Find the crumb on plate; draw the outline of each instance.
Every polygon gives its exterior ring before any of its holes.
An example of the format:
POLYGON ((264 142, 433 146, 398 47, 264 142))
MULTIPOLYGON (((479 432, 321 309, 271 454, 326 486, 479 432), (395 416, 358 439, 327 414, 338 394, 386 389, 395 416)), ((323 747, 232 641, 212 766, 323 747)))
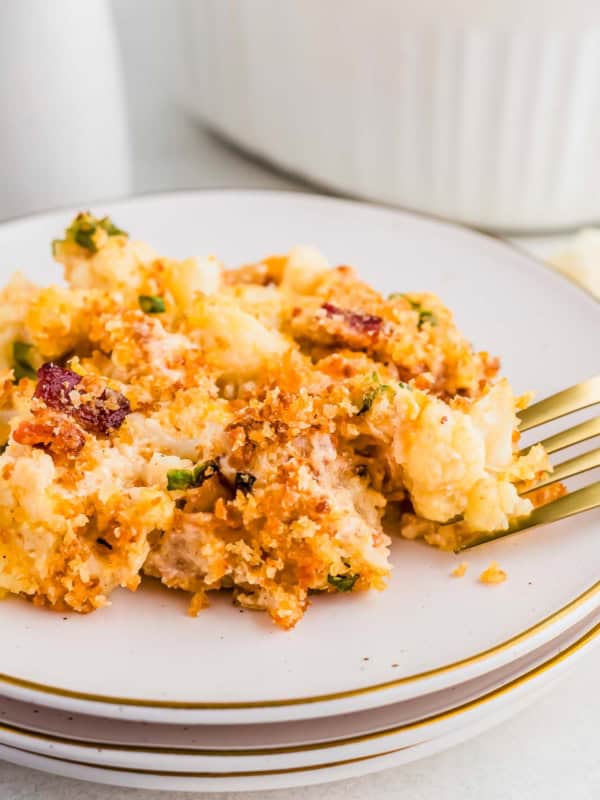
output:
POLYGON ((457 565, 451 573, 451 577, 461 578, 466 574, 468 567, 468 562, 464 561, 457 565))
POLYGON ((488 584, 496 584, 504 582, 507 578, 506 572, 500 568, 497 561, 492 561, 488 567, 483 571, 479 577, 480 582, 488 584))

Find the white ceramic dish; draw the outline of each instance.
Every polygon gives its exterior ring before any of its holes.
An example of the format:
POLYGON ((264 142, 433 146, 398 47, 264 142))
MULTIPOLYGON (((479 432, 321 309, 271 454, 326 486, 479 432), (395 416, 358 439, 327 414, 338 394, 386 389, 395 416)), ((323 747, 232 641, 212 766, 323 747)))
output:
POLYGON ((186 100, 197 116, 232 142, 288 171, 340 191, 489 228, 511 230, 553 229, 598 221, 600 206, 596 188, 600 180, 600 141, 596 131, 600 101, 600 4, 588 1, 528 0, 490 3, 477 0, 425 0, 402 2, 350 0, 207 0, 201 3, 185 2, 185 27, 189 48, 186 100))
MULTIPOLYGON (((327 716, 386 705, 453 686, 502 666, 546 643, 600 606, 597 560, 599 512, 593 512, 540 531, 506 539, 469 553, 470 570, 465 580, 449 579, 456 557, 414 543, 399 541, 393 547, 394 576, 387 591, 358 597, 318 597, 302 623, 290 634, 276 630, 263 614, 239 613, 222 597, 196 620, 185 615, 185 598, 149 585, 136 594, 116 593, 112 607, 89 617, 47 614, 15 598, 0 604, 0 626, 3 632, 0 685, 4 695, 81 713, 169 723, 255 723, 327 716), (476 575, 495 558, 510 574, 506 584, 490 587, 477 583, 476 575)), ((544 394, 591 376, 600 366, 596 344, 600 309, 584 292, 505 244, 455 227, 388 210, 315 196, 262 192, 203 192, 141 197, 102 207, 122 226, 172 256, 216 252, 232 264, 303 243, 316 243, 335 263, 353 263, 382 291, 428 289, 438 292, 456 312, 460 324, 476 342, 503 355, 505 369, 518 391, 534 386, 544 394)), ((0 228, 0 268, 4 277, 15 266, 46 282, 59 276, 49 259, 49 242, 69 220, 70 211, 13 222, 0 228)))
POLYGON ((26 750, 0 745, 0 758, 24 766, 73 778, 118 786, 174 791, 197 791, 212 792, 235 791, 256 791, 324 783, 358 776, 402 765, 439 752, 479 734, 510 717, 535 701, 557 681, 575 662, 587 648, 583 639, 580 644, 547 664, 522 681, 518 681, 504 692, 491 698, 480 700, 486 712, 470 717, 463 713, 462 724, 451 731, 415 745, 394 748, 390 739, 385 742, 385 749, 369 754, 365 753, 349 758, 310 765, 253 770, 212 772, 202 771, 189 772, 111 766, 106 763, 102 765, 79 760, 71 761, 52 756, 42 756, 26 750))
POLYGON ((380 754, 383 750, 411 747, 476 723, 479 719, 492 715, 510 698, 537 691, 538 685, 546 683, 543 673, 555 678, 586 647, 590 647, 600 635, 600 614, 596 613, 549 644, 513 663, 464 685, 429 696, 367 712, 299 722, 236 726, 199 726, 147 725, 99 718, 76 716, 11 701, 0 701, 0 744, 61 759, 122 768, 183 772, 194 771, 223 772, 294 768, 324 764, 380 754))

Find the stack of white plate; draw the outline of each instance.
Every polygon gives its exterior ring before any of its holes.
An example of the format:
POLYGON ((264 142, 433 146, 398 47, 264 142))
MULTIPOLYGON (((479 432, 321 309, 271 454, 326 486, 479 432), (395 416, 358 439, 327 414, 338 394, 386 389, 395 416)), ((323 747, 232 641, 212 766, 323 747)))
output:
MULTIPOLYGON (((344 614, 343 603, 318 602, 311 630, 286 635, 269 629, 265 617, 238 622, 238 611, 219 603, 210 622, 169 623, 169 614, 178 611, 161 592, 145 591, 135 598, 119 598, 105 621, 91 623, 89 636, 77 619, 60 619, 66 632, 45 613, 38 623, 32 610, 16 601, 3 604, 2 625, 9 628, 6 659, 17 673, 1 675, 0 724, 0 758, 71 777, 132 787, 213 791, 281 788, 341 779, 406 763, 456 744, 509 717, 537 697, 569 668, 600 634, 600 594, 597 586, 535 625, 490 647, 482 636, 479 652, 468 651, 461 642, 470 629, 479 629, 476 592, 464 585, 454 590, 472 597, 473 619, 444 617, 445 625, 425 626, 416 640, 416 625, 402 620, 419 618, 424 610, 415 595, 413 613, 390 600, 361 609, 352 601, 346 611, 349 623, 336 630, 344 614), (362 627, 369 614, 387 622, 387 635, 375 618, 372 627, 362 627), (50 675, 55 684, 37 682, 50 675), (449 632, 456 638, 456 648, 451 648, 449 632), (226 634, 216 635, 220 625, 226 634)), ((406 555, 399 546, 398 559, 406 555)))
MULTIPOLYGON (((510 716, 557 680, 600 636, 600 589, 598 559, 598 511, 539 530, 516 536, 470 551, 467 575, 459 579, 449 576, 459 559, 415 542, 394 541, 392 578, 386 592, 317 597, 296 630, 282 633, 263 615, 234 608, 225 594, 195 620, 185 614, 187 598, 149 581, 137 594, 116 593, 111 607, 88 617, 47 613, 13 597, 0 604, 0 758, 66 776, 131 787, 215 791, 280 788, 341 779, 406 763, 449 747, 510 716), (492 586, 479 583, 478 576, 493 558, 508 572, 507 582, 492 586)), ((381 289, 435 289, 454 306, 464 327, 493 350, 506 353, 510 376, 521 390, 533 385, 550 392, 598 372, 595 338, 599 308, 577 288, 504 244, 452 227, 385 210, 321 198, 267 193, 190 193, 132 200, 97 210, 169 254, 218 252, 234 263, 306 242, 317 244, 335 261, 356 263, 381 289), (545 330, 544 337, 532 336, 532 319, 545 330)), ((0 229, 0 268, 29 265, 30 275, 48 280, 45 248, 69 218, 68 212, 12 223, 0 229)))

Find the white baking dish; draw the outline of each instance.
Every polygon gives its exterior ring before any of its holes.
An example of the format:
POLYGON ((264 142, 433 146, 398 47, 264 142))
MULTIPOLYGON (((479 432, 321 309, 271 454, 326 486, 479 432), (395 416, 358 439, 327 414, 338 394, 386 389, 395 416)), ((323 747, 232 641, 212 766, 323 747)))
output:
POLYGON ((184 5, 191 52, 189 102, 197 114, 214 129, 241 146, 283 168, 336 190, 494 229, 528 230, 567 227, 600 219, 600 2, 596 0, 502 0, 420 0, 414 3, 407 0, 195 0, 184 5))

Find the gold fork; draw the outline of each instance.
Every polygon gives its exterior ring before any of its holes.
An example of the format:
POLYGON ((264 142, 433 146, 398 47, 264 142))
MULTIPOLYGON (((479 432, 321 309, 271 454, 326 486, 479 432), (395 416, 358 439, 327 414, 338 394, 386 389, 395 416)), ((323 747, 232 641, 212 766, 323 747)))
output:
MULTIPOLYGON (((516 522, 507 529, 474 536, 456 548, 457 552, 530 528, 554 522, 600 506, 600 480, 537 508, 527 517, 516 522)), ((599 375, 542 400, 519 413, 519 431, 523 432, 600 403, 600 379, 599 375)), ((600 447, 564 461, 556 465, 552 473, 527 491, 530 492, 585 472, 600 466, 600 447)), ((540 441, 550 455, 573 445, 582 443, 600 434, 600 417, 595 417, 540 441)), ((521 452, 526 452, 534 445, 530 445, 521 452)))

